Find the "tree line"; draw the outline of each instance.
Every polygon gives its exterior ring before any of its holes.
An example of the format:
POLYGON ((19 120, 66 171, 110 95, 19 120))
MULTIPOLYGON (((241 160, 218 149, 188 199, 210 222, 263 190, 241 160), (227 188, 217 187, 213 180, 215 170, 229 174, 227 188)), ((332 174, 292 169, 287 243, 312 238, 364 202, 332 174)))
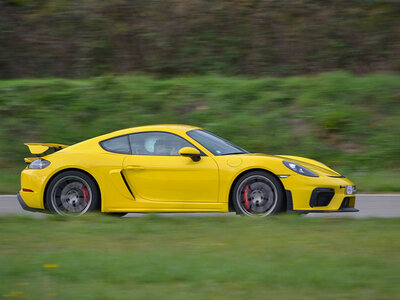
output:
POLYGON ((106 0, 0 0, 0 78, 39 77, 85 77, 113 73, 143 73, 164 76, 188 74, 208 74, 212 73, 228 75, 263 76, 267 75, 280 76, 314 73, 340 69, 356 73, 365 73, 377 71, 400 71, 400 2, 393 0, 217 0, 106 0))

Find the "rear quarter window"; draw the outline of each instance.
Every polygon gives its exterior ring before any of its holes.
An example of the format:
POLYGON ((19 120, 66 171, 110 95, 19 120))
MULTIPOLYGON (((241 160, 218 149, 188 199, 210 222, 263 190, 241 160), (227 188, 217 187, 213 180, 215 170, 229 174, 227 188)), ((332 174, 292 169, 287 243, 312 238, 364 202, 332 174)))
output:
POLYGON ((105 140, 101 142, 100 141, 100 146, 105 150, 109 152, 124 154, 131 154, 130 146, 129 144, 128 137, 126 134, 125 136, 121 136, 105 140))

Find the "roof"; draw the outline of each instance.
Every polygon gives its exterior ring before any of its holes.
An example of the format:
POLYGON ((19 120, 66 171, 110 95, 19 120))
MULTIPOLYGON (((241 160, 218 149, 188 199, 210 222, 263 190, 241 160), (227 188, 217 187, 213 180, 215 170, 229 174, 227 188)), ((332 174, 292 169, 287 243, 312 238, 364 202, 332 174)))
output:
POLYGON ((141 130, 145 131, 154 130, 161 130, 172 129, 186 132, 187 131, 195 129, 200 129, 200 127, 190 125, 180 124, 158 124, 156 125, 146 125, 144 126, 134 127, 126 129, 127 130, 141 131, 141 130))
POLYGON ((150 125, 135 127, 128 128, 112 132, 92 138, 81 142, 67 148, 71 151, 78 149, 83 146, 87 148, 88 143, 92 143, 97 146, 99 141, 123 135, 134 133, 150 131, 164 131, 174 133, 179 135, 183 135, 188 131, 196 129, 202 129, 199 127, 189 125, 177 124, 159 124, 157 125, 150 125))
POLYGON ((151 131, 166 131, 168 132, 182 134, 187 132, 188 131, 196 129, 202 129, 199 127, 189 125, 177 124, 159 124, 157 125, 150 125, 135 127, 128 128, 116 131, 97 137, 98 138, 108 138, 116 136, 121 135, 140 132, 151 131))

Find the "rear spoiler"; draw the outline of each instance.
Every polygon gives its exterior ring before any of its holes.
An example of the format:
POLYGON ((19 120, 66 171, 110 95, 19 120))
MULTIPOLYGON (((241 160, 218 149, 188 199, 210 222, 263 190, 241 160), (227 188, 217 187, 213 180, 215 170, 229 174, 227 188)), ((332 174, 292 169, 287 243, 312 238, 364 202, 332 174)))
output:
POLYGON ((29 150, 32 154, 39 155, 44 153, 50 149, 52 149, 54 153, 55 152, 61 150, 68 147, 68 145, 59 144, 51 143, 24 143, 29 149, 29 150))

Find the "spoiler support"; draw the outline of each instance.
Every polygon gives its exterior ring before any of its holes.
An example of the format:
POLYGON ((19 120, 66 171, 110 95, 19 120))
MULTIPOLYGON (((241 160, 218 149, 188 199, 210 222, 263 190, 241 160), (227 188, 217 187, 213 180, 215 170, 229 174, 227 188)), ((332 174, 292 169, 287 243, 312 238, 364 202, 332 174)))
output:
POLYGON ((44 153, 50 149, 51 149, 55 152, 63 149, 68 147, 68 145, 59 144, 51 143, 24 143, 29 149, 29 150, 32 154, 39 155, 44 153))

